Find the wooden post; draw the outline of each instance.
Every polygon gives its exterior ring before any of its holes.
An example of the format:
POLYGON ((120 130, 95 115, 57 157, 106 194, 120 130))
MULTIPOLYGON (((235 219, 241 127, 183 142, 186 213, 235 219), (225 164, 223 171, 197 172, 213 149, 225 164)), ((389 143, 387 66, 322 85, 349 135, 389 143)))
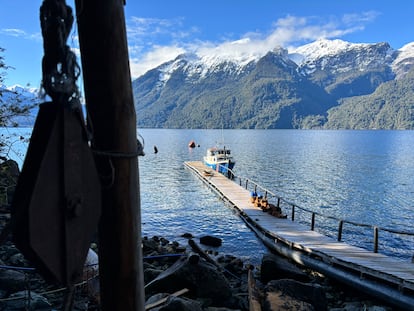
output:
POLYGON ((315 221, 315 212, 312 212, 311 225, 311 230, 314 231, 315 221))
POLYGON ((343 223, 343 220, 340 220, 339 222, 338 231, 338 235, 337 240, 340 241, 342 240, 343 223))
POLYGON ((291 219, 293 222, 295 219, 295 206, 296 205, 292 204, 292 208, 291 219))
POLYGON ((75 0, 86 101, 89 116, 88 120, 93 132, 92 148, 95 152, 95 157, 99 174, 108 179, 102 180, 102 213, 99 226, 99 257, 101 309, 105 311, 124 310, 144 310, 144 289, 141 238, 141 226, 136 124, 136 117, 133 99, 127 42, 123 0, 108 0, 104 1, 94 0, 75 0))
POLYGON ((377 253, 378 251, 378 242, 379 232, 379 228, 376 226, 374 226, 374 253, 377 253))

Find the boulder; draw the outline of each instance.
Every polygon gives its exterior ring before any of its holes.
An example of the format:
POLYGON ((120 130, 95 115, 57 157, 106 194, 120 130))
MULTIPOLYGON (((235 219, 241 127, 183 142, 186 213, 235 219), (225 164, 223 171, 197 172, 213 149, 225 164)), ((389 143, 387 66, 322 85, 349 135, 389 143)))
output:
MULTIPOLYGON (((266 297, 282 297, 289 296, 292 301, 300 301, 310 305, 316 310, 325 311, 327 308, 327 304, 326 300, 325 293, 321 285, 312 283, 304 283, 293 280, 287 279, 280 280, 273 280, 268 283, 265 287, 266 297)), ((310 310, 308 309, 300 309, 303 310, 310 310)), ((273 310, 278 310, 276 309, 270 309, 273 310)))
POLYGON ((0 270, 0 290, 4 290, 12 292, 23 290, 26 288, 27 284, 27 278, 26 278, 24 273, 15 270, 1 269, 0 270))
POLYGON ((146 295, 151 295, 157 293, 172 293, 185 288, 189 289, 189 296, 204 299, 211 301, 211 305, 218 305, 223 306, 223 302, 227 301, 232 297, 232 292, 229 283, 222 273, 213 265, 201 258, 196 262, 190 261, 188 257, 182 257, 168 269, 163 272, 155 279, 146 285, 145 288, 146 295))
POLYGON ((190 233, 185 233, 181 235, 181 237, 189 239, 192 239, 193 237, 194 236, 190 233))
POLYGON ((295 265, 290 262, 284 258, 277 256, 273 254, 265 254, 262 259, 261 268, 261 282, 265 284, 271 280, 286 279, 286 278, 295 280, 305 282, 309 281, 309 277, 301 270, 295 265))
POLYGON ((204 245, 215 247, 220 247, 222 244, 222 239, 216 237, 210 236, 204 236, 200 237, 200 243, 204 245))
POLYGON ((308 303, 283 294, 284 293, 278 292, 267 292, 265 298, 262 310, 265 311, 283 310, 298 311, 315 311, 314 307, 308 303))
POLYGON ((233 274, 239 275, 244 274, 246 270, 245 271, 244 263, 241 259, 231 255, 226 254, 228 255, 223 255, 218 258, 217 259, 217 263, 218 262, 223 266, 225 270, 230 272, 233 274))

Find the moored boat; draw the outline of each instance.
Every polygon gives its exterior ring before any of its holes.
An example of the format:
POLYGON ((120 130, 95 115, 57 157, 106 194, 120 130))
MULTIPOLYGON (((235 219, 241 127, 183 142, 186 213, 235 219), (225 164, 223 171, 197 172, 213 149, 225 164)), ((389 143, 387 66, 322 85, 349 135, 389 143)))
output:
POLYGON ((231 150, 224 146, 223 148, 219 147, 215 147, 209 148, 208 147, 206 155, 203 159, 204 164, 212 169, 225 175, 231 178, 232 174, 231 170, 234 168, 235 162, 231 154, 231 150))

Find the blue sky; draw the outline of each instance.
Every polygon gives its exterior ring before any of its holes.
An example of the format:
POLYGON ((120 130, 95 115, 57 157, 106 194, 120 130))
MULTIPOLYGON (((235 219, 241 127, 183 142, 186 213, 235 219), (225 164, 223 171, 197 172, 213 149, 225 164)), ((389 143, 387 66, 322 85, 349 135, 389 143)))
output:
MULTIPOLYGON (((279 1, 275 0, 209 0, 205 1, 189 0, 126 0, 125 10, 132 78, 136 78, 147 70, 173 58, 182 52, 218 52, 231 53, 235 48, 234 42, 238 43, 237 48, 250 51, 256 49, 268 49, 280 45, 286 48, 302 45, 320 38, 337 39, 358 43, 388 42, 396 50, 407 44, 414 41, 414 1, 406 0, 300 0, 279 1)), ((16 84, 24 85, 29 84, 33 87, 39 87, 41 82, 41 60, 43 55, 42 38, 40 33, 39 14, 40 0, 0 0, 0 47, 7 49, 3 54, 6 64, 14 68, 7 71, 5 84, 9 86, 16 84)), ((78 52, 76 24, 67 43, 78 52)), ((75 9, 73 0, 66 2, 75 9)))

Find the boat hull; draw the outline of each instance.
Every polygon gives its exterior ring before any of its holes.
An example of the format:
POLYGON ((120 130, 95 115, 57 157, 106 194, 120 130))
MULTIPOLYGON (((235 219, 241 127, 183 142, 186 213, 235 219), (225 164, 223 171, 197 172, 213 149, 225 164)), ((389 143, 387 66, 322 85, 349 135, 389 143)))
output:
POLYGON ((214 163, 206 161, 204 161, 204 164, 209 167, 213 170, 228 176, 231 172, 228 170, 232 170, 234 168, 235 162, 230 162, 214 163))

